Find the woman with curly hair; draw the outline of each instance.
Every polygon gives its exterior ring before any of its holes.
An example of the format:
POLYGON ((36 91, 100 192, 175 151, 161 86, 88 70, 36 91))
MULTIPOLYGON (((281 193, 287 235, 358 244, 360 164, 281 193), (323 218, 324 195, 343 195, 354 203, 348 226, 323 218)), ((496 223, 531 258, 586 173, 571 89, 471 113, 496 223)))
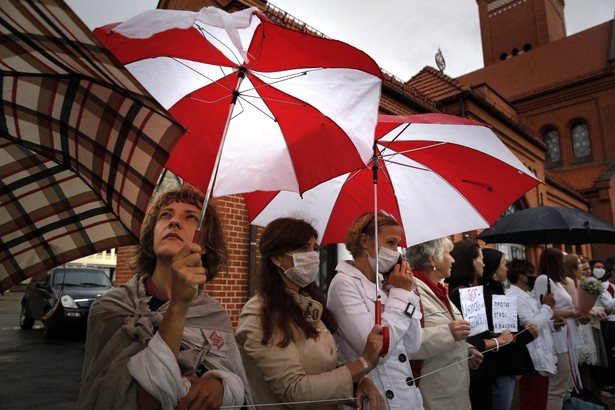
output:
POLYGON ((214 207, 208 205, 203 226, 205 232, 200 243, 193 243, 204 198, 201 192, 189 188, 163 192, 156 197, 146 213, 133 265, 139 272, 130 281, 108 292, 93 303, 89 313, 82 383, 78 406, 85 409, 137 408, 164 409, 197 407, 216 408, 224 405, 235 406, 251 403, 250 393, 229 317, 224 308, 203 290, 203 285, 226 267, 227 251, 221 221, 214 207), (202 254, 207 251, 206 267, 202 263, 202 254))
POLYGON ((339 367, 336 346, 332 334, 338 327, 335 317, 326 307, 319 287, 314 281, 319 270, 320 264, 316 231, 308 222, 294 218, 281 218, 271 222, 263 231, 259 244, 261 258, 254 281, 256 295, 247 302, 240 315, 236 336, 250 382, 256 404, 272 404, 266 408, 319 408, 338 409, 337 405, 354 397, 369 398, 371 409, 383 409, 383 400, 370 380, 364 377, 377 365, 382 344, 381 327, 375 326, 362 340, 361 354, 339 367), (357 391, 352 390, 356 383, 357 391))

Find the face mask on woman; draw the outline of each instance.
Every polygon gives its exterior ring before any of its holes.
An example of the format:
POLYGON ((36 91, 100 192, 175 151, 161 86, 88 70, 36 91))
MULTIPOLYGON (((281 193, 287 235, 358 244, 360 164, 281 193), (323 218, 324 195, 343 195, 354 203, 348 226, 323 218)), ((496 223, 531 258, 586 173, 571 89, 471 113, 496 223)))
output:
POLYGON ((293 261, 293 267, 285 270, 280 266, 288 279, 302 288, 313 282, 317 274, 318 274, 320 262, 319 253, 315 251, 306 252, 291 254, 285 254, 292 257, 293 261))
MULTIPOLYGON (((378 252, 378 273, 385 273, 390 271, 398 261, 400 256, 399 252, 387 248, 383 246, 380 246, 378 252)), ((376 273, 376 259, 371 257, 368 253, 368 261, 372 270, 376 273)))
POLYGON ((592 273, 592 275, 598 279, 602 279, 604 277, 605 273, 605 269, 601 268, 593 268, 592 273))

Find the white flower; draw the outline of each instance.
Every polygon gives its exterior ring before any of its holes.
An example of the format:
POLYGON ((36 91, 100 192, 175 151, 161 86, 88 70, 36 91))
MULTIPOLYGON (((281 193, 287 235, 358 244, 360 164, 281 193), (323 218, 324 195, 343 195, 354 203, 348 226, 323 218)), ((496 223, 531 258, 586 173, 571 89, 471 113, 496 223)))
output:
POLYGON ((584 278, 580 279, 579 286, 584 290, 594 295, 601 295, 604 290, 600 281, 592 277, 584 278))

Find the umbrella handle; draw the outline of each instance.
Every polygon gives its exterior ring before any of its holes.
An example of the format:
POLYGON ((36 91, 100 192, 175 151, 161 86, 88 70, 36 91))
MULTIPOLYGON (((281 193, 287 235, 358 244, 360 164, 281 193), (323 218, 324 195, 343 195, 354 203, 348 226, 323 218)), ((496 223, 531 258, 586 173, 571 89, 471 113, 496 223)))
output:
MULTIPOLYGON (((388 326, 382 326, 383 341, 383 345, 381 349, 380 356, 383 357, 388 353, 389 348, 390 334, 390 330, 388 326)), ((380 326, 382 322, 381 317, 382 308, 380 299, 375 300, 375 324, 380 326)))

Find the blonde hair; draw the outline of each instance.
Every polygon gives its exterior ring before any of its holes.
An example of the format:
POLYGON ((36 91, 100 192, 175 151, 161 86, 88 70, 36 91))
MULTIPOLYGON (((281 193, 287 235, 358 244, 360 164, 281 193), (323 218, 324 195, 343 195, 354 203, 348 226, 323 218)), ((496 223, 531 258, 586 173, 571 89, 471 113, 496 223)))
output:
MULTIPOLYGON (((348 232, 345 243, 347 249, 355 259, 365 250, 361 245, 361 235, 365 234, 374 239, 375 237, 375 229, 374 212, 367 212, 355 219, 348 232)), ((379 233, 385 226, 400 226, 398 222, 389 214, 383 211, 379 211, 377 223, 379 233)))

